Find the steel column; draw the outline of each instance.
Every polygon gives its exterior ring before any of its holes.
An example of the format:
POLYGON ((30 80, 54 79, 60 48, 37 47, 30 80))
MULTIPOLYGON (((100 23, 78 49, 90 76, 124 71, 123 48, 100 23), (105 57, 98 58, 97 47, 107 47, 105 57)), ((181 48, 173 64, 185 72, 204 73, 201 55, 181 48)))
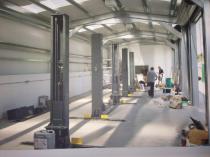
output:
POLYGON ((204 0, 204 11, 203 18, 204 34, 203 32, 204 38, 204 47, 205 69, 205 73, 206 91, 206 117, 208 126, 209 134, 209 140, 208 144, 210 144, 210 67, 209 69, 210 65, 210 26, 210 10, 209 12, 210 4, 210 0, 204 0))
POLYGON ((102 56, 102 52, 103 38, 101 34, 92 34, 91 39, 92 64, 92 116, 97 117, 99 117, 105 109, 105 107, 103 103, 103 74, 102 63, 103 65, 102 56))
POLYGON ((120 96, 119 90, 120 86, 119 81, 119 44, 113 44, 112 47, 112 95, 113 105, 115 105, 119 104, 120 96))
POLYGON ((134 59, 134 52, 130 52, 129 54, 129 58, 130 70, 130 91, 133 92, 135 91, 135 74, 134 59))
POLYGON ((123 86, 122 95, 124 96, 128 96, 128 50, 127 48, 123 48, 122 51, 122 82, 123 86))
POLYGON ((189 83, 188 68, 188 63, 187 48, 187 43, 185 30, 183 30, 183 36, 180 42, 181 54, 180 52, 181 56, 181 87, 183 94, 183 96, 187 97, 188 99, 189 95, 189 83))
POLYGON ((189 57, 191 61, 191 68, 190 66, 191 74, 191 95, 192 99, 190 100, 192 100, 192 104, 197 105, 199 102, 199 98, 198 81, 198 74, 197 57, 197 47, 196 40, 197 42, 196 35, 196 26, 193 22, 190 26, 190 41, 189 39, 190 47, 190 52, 189 50, 190 55, 189 57))
POLYGON ((177 82, 179 85, 181 89, 182 82, 182 79, 181 66, 182 63, 181 62, 182 58, 181 60, 182 56, 181 58, 182 54, 181 56, 181 40, 178 40, 178 45, 177 43, 178 47, 178 62, 179 60, 178 65, 178 82, 177 82))
POLYGON ((51 19, 52 31, 52 50, 51 73, 51 104, 50 119, 50 123, 47 129, 50 129, 55 130, 56 136, 56 148, 64 148, 69 147, 69 142, 70 144, 69 137, 69 17, 66 15, 53 15, 51 19))

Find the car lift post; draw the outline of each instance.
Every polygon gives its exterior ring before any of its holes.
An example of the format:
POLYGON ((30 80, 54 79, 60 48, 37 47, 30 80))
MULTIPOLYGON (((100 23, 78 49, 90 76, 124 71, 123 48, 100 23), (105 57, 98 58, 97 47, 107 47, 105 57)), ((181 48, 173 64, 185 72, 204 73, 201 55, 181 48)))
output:
POLYGON ((52 33, 52 47, 51 70, 51 84, 50 88, 51 94, 51 100, 50 119, 50 123, 46 128, 49 130, 54 130, 55 132, 55 147, 58 148, 67 148, 70 146, 69 131, 69 18, 67 15, 61 14, 63 15, 52 15, 51 19, 52 33))
POLYGON ((111 98, 112 96, 113 105, 119 105, 120 101, 120 87, 119 72, 119 44, 112 44, 112 94, 111 98))

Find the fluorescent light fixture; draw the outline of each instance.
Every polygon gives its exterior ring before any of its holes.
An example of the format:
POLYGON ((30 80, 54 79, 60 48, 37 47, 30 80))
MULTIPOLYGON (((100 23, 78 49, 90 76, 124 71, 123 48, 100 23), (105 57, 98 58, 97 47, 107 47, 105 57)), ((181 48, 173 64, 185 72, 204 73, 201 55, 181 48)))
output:
POLYGON ((132 35, 125 35, 118 38, 125 39, 130 39, 135 37, 132 35))
POLYGON ((112 25, 116 24, 121 23, 120 19, 116 18, 112 18, 108 19, 94 23, 100 25, 101 24, 112 25))
POLYGON ((89 28, 87 29, 93 30, 103 27, 102 25, 91 25, 86 27, 89 28))
POLYGON ((66 6, 71 5, 68 1, 64 0, 44 0, 40 2, 42 4, 52 9, 55 9, 66 6))
POLYGON ((105 25, 109 27, 115 25, 114 23, 109 23, 105 25))
POLYGON ((170 0, 162 0, 160 1, 171 2, 171 0, 170 0))
POLYGON ((76 2, 80 4, 84 3, 85 2, 89 0, 73 0, 76 2))
POLYGON ((11 4, 6 4, 6 7, 21 13, 27 13, 27 11, 23 8, 22 7, 11 4))
POLYGON ((77 32, 81 32, 79 33, 84 32, 87 31, 83 28, 82 28, 77 32))
POLYGON ((41 12, 46 11, 46 10, 42 8, 37 5, 33 4, 28 5, 22 6, 21 7, 30 12, 35 13, 37 14, 41 12))
POLYGON ((140 20, 140 23, 147 24, 149 24, 149 22, 145 20, 140 20))
POLYGON ((152 22, 153 25, 160 25, 159 22, 152 22))

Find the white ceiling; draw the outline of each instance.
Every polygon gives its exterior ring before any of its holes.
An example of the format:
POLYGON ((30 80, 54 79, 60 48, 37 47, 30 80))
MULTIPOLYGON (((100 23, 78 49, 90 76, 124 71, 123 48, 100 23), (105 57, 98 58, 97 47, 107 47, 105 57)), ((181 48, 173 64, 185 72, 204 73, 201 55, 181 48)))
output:
MULTIPOLYGON (((101 28, 95 29, 91 31, 87 30, 82 32, 77 33, 83 36, 88 37, 93 33, 102 33, 105 37, 124 32, 150 32, 155 35, 156 32, 166 34, 168 33, 170 37, 171 36, 170 32, 157 22, 151 22, 152 19, 161 19, 162 17, 165 19, 176 19, 176 13, 172 16, 170 15, 171 5, 172 0, 117 0, 122 7, 120 8, 118 7, 114 9, 110 8, 105 5, 104 0, 74 0, 79 7, 69 3, 69 5, 62 7, 58 8, 56 11, 60 13, 64 13, 70 15, 70 24, 77 22, 77 25, 84 23, 80 22, 85 20, 97 22, 102 20, 106 26, 103 25, 101 28), (108 21, 104 21, 104 17, 112 15, 114 16, 120 14, 117 20, 112 17, 108 17, 108 21), (142 21, 140 18, 147 19, 142 21), (147 6, 144 6, 146 2, 147 6), (132 16, 129 16, 131 12, 132 16)), ((50 14, 54 14, 48 10, 41 12, 36 14, 29 11, 23 14, 37 18, 43 19, 49 22, 50 20, 50 14)), ((28 0, 5 0, 11 4, 20 7, 32 4, 33 1, 37 2, 39 3, 44 0, 34 0, 32 1, 28 0)), ((180 0, 177 0, 175 9, 177 9, 179 4, 180 4, 180 0)), ((119 39, 112 39, 118 41, 125 41, 123 38, 119 39)), ((126 41, 130 41, 127 38, 126 41)), ((57 1, 53 0, 51 1, 57 1)))

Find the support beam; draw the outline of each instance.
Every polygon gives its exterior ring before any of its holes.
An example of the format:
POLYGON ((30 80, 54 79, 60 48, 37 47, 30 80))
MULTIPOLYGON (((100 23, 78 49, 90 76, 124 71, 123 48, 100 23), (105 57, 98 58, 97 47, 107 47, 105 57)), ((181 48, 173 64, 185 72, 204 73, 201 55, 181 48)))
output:
POLYGON ((154 34, 154 28, 153 23, 152 24, 150 13, 151 15, 151 9, 147 0, 142 0, 144 8, 144 12, 149 16, 147 17, 151 20, 149 20, 149 26, 151 30, 152 28, 154 34))
POLYGON ((171 43, 171 41, 167 40, 165 40, 165 44, 169 47, 175 50, 176 52, 178 48, 176 44, 171 43))
POLYGON ((198 80, 198 74, 197 57, 197 47, 196 40, 197 42, 196 35, 196 26, 193 22, 190 26, 190 42, 189 40, 190 47, 190 52, 189 50, 190 55, 189 57, 190 57, 191 68, 190 66, 191 73, 191 90, 192 104, 196 105, 199 104, 199 97, 198 80))
POLYGON ((38 6, 48 11, 49 11, 49 12, 54 14, 59 13, 59 12, 48 7, 34 0, 29 0, 29 1, 38 6))
POLYGON ((79 30, 83 28, 83 26, 79 26, 77 27, 70 32, 69 38, 73 37, 73 35, 77 33, 79 30))
MULTIPOLYGON (((118 13, 110 13, 94 16, 93 17, 84 19, 71 21, 71 26, 69 27, 73 28, 82 25, 100 24, 106 24, 108 19, 109 20, 114 18, 118 18, 121 19, 127 23, 127 22, 129 23, 138 22, 142 22, 142 20, 150 20, 160 22, 171 23, 175 23, 176 21, 176 19, 174 17, 168 18, 168 16, 160 15, 155 15, 151 14, 151 18, 148 18, 148 15, 145 13, 136 12, 132 12, 128 11, 130 12, 126 12, 126 16, 120 12, 118 13)), ((117 23, 121 23, 121 21, 119 20, 115 22, 117 23)))
POLYGON ((122 92, 122 96, 126 96, 124 97, 128 96, 128 90, 129 92, 128 85, 128 50, 127 48, 123 48, 122 51, 122 81, 123 87, 122 92))
POLYGON ((182 38, 182 34, 171 26, 169 24, 161 22, 160 25, 162 26, 171 33, 176 36, 176 37, 181 39, 182 38))
POLYGON ((135 90, 135 72, 134 57, 134 52, 130 52, 129 55, 129 61, 130 67, 129 65, 130 69, 130 89, 129 87, 130 90, 128 91, 134 92, 135 90))
MULTIPOLYGON (((132 33, 128 32, 124 32, 113 35, 107 36, 104 38, 104 41, 107 41, 116 39, 120 38, 124 36, 131 35, 135 37, 135 38, 142 37, 154 37, 154 33, 152 32, 145 32, 137 31, 132 33)), ((163 33, 160 33, 156 32, 155 35, 157 38, 162 38, 164 39, 168 37, 168 35, 163 33)))
POLYGON ((112 44, 112 97, 113 105, 118 105, 120 102, 120 81, 119 66, 119 44, 112 44))
POLYGON ((86 27, 84 27, 85 30, 93 34, 94 34, 98 33, 86 27))
POLYGON ((173 57, 174 61, 173 68, 173 72, 174 76, 173 74, 174 82, 177 84, 179 84, 179 63, 180 65, 179 52, 178 43, 177 41, 174 45, 176 46, 176 49, 174 49, 174 53, 173 57))
POLYGON ((130 40, 127 42, 126 42, 122 41, 124 42, 119 42, 119 44, 124 45, 132 44, 137 43, 143 45, 164 45, 166 44, 162 41, 147 40, 146 41, 143 39, 134 39, 130 40))
POLYGON ((181 68, 180 66, 181 72, 181 84, 180 84, 182 92, 183 92, 183 96, 187 97, 188 99, 189 97, 189 83, 188 68, 188 62, 187 49, 186 40, 187 42, 185 30, 183 30, 183 36, 180 42, 180 49, 181 53, 180 51, 181 59, 181 68))
POLYGON ((73 5, 81 11, 86 15, 89 17, 91 17, 91 16, 88 11, 84 8, 78 3, 73 0, 66 0, 73 5))
POLYGON ((176 9, 177 5, 177 0, 171 0, 169 14, 169 16, 174 16, 175 14, 176 9))
POLYGON ((206 118, 208 126, 209 134, 209 139, 208 143, 210 146, 210 67, 209 69, 210 65, 210 26, 210 10, 209 12, 210 4, 210 0, 204 0, 204 9, 203 20, 204 34, 203 32, 204 40, 204 49, 205 67, 205 72, 206 92, 206 118))
POLYGON ((17 20, 25 23, 29 23, 35 25, 37 25, 41 27, 49 29, 50 27, 50 23, 49 23, 46 21, 33 17, 31 17, 27 15, 20 13, 11 9, 7 8, 3 6, 0 6, 0 16, 6 17, 11 16, 11 17, 15 17, 15 19, 19 19, 17 20))
POLYGON ((103 64, 102 57, 102 38, 103 38, 101 34, 92 34, 91 38, 91 42, 92 62, 92 116, 94 117, 98 117, 102 114, 105 109, 103 102, 103 75, 102 62, 103 64))
POLYGON ((52 51, 51 74, 51 104, 50 119, 50 123, 48 127, 47 125, 47 129, 54 130, 56 135, 56 148, 68 148, 70 143, 69 134, 69 17, 66 15, 53 15, 51 20, 52 26, 52 51))
POLYGON ((204 8, 204 2, 203 1, 205 0, 191 0, 193 3, 202 8, 204 8))

